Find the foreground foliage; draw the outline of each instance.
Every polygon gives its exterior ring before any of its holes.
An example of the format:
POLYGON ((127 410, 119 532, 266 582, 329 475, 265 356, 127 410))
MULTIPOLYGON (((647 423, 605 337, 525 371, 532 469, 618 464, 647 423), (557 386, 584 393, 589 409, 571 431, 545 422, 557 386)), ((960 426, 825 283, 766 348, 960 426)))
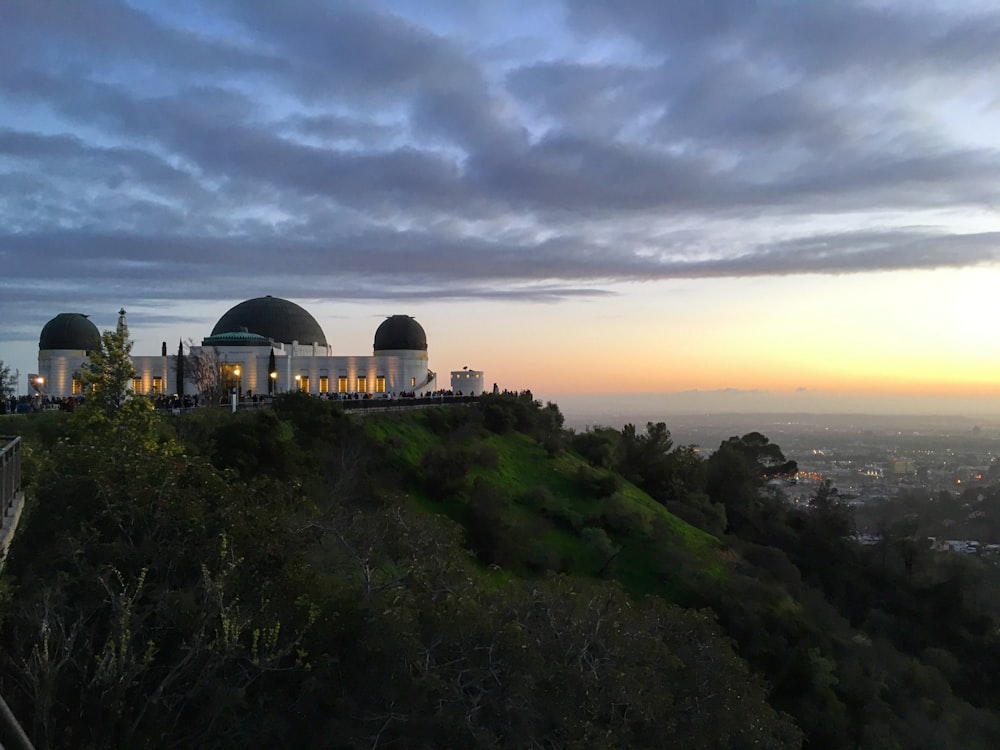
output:
POLYGON ((614 582, 565 577, 521 580, 478 569, 457 526, 412 508, 393 476, 380 471, 363 429, 332 408, 292 397, 271 413, 187 417, 174 438, 129 417, 95 440, 88 419, 74 415, 62 435, 36 454, 31 508, 10 560, 11 604, 4 612, 3 690, 39 748, 294 747, 659 747, 668 742, 690 747, 795 747, 799 736, 791 722, 768 706, 765 685, 751 675, 709 615, 682 609, 659 598, 636 602, 614 582))
POLYGON ((1000 645, 992 593, 1000 581, 994 567, 896 544, 864 548, 852 540, 853 520, 827 485, 806 509, 786 506, 774 481, 794 472, 794 463, 759 432, 727 440, 706 460, 691 446, 674 446, 665 424, 568 433, 556 406, 539 404, 527 395, 486 397, 478 405, 358 419, 301 394, 280 399, 273 411, 237 414, 209 409, 161 423, 139 403, 110 412, 45 415, 25 422, 31 502, 3 580, 1 690, 40 748, 420 747, 985 748, 1000 746, 1000 645))

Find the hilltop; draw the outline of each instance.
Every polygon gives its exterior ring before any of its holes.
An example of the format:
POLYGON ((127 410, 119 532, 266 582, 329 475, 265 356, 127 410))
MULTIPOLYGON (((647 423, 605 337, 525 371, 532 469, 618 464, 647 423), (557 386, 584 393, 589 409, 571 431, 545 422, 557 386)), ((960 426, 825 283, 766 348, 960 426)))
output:
POLYGON ((826 488, 809 509, 786 508, 767 482, 794 472, 794 463, 760 432, 729 438, 707 460, 686 446, 675 446, 664 424, 566 431, 558 408, 524 394, 485 397, 472 405, 356 417, 318 399, 295 395, 276 401, 274 409, 236 414, 212 409, 162 420, 134 414, 107 424, 81 414, 25 420, 31 500, 3 582, 4 693, 39 747, 663 747, 994 747, 999 740, 996 607, 978 595, 996 582, 996 572, 973 561, 908 554, 902 543, 867 549, 853 542, 850 515, 826 488))

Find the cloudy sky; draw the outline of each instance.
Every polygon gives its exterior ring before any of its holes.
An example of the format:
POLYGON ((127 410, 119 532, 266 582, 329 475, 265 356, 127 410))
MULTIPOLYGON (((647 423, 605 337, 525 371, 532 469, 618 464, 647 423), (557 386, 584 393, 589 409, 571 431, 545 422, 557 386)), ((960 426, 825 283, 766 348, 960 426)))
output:
POLYGON ((382 315, 411 313, 427 328, 432 366, 440 372, 468 366, 487 370, 487 380, 544 394, 652 392, 771 396, 795 406, 815 398, 963 399, 964 409, 1000 410, 1000 8, 990 2, 742 0, 487 0, 351 2, 5 1, 0 15, 0 360, 33 371, 39 330, 57 312, 83 312, 107 329, 125 305, 138 353, 157 353, 161 341, 201 340, 225 310, 246 298, 271 294, 303 304, 320 321, 337 354, 366 354, 382 315))

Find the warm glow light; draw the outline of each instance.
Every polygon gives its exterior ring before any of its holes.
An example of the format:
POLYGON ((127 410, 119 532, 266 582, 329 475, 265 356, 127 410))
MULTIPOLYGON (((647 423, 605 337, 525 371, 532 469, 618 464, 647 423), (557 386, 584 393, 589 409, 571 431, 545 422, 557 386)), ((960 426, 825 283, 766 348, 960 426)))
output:
POLYGON ((273 370, 269 375, 269 376, 272 380, 276 380, 278 375, 277 376, 277 372, 273 372, 273 370))
POLYGON ((425 327, 447 333, 434 338, 433 360, 442 364, 465 360, 472 353, 488 380, 509 388, 531 388, 536 395, 681 393, 716 394, 729 400, 719 408, 728 409, 738 400, 759 410, 810 409, 824 397, 833 409, 839 399, 845 409, 859 409, 854 396, 870 399, 863 409, 881 408, 880 395, 917 405, 931 399, 990 399, 993 412, 1000 408, 1000 334, 995 326, 994 290, 1000 282, 1000 266, 973 269, 876 273, 838 276, 789 276, 780 278, 671 280, 647 285, 617 285, 617 294, 583 310, 569 303, 547 308, 543 319, 527 324, 484 303, 465 303, 477 313, 438 321, 425 314, 421 320, 425 327), (532 335, 505 338, 502 327, 513 325, 532 335), (489 346, 473 350, 470 342, 489 342, 489 346))
POLYGON ((234 369, 234 375, 237 377, 239 377, 241 373, 240 368, 238 367, 234 369))

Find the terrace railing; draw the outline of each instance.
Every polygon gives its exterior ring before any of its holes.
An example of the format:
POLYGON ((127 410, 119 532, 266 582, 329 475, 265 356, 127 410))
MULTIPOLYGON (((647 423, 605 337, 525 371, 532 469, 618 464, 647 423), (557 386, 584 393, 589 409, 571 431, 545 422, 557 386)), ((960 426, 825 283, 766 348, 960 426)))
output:
MULTIPOLYGON (((21 485, 21 469, 22 445, 20 437, 0 437, 0 510, 2 510, 2 525, 0 525, 0 571, 2 569, 10 542, 13 537, 24 504, 24 495, 21 485)), ((0 750, 7 748, 11 750, 33 750, 33 746, 2 697, 0 697, 0 750)))
POLYGON ((20 437, 0 437, 0 511, 3 515, 0 519, 0 571, 3 566, 9 546, 17 527, 23 507, 24 495, 21 485, 22 442, 20 437))

